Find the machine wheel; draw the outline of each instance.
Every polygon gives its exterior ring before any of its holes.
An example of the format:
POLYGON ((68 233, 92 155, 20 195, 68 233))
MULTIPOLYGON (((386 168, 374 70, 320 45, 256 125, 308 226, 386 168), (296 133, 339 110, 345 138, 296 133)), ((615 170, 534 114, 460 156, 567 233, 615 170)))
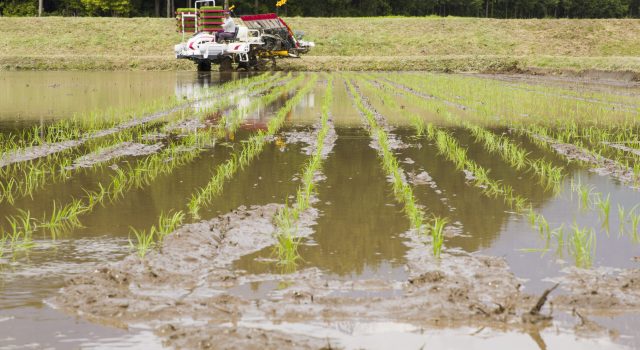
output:
POLYGON ((222 57, 220 61, 219 69, 221 72, 232 71, 233 67, 232 65, 232 61, 231 57, 222 57))
POLYGON ((249 66, 248 62, 240 62, 237 67, 237 70, 250 70, 250 66, 249 66))
POLYGON ((207 72, 211 71, 211 62, 207 61, 198 61, 197 66, 197 71, 202 72, 207 72))

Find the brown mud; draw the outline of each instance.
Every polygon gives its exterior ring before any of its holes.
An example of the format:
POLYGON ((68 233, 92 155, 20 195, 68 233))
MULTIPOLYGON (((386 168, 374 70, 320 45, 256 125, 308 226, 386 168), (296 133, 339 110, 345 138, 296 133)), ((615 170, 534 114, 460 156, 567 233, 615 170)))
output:
MULTIPOLYGON (((144 324, 152 327, 167 345, 183 348, 202 348, 213 347, 255 349, 267 346, 284 349, 305 348, 321 348, 335 342, 303 333, 291 333, 256 325, 283 324, 287 323, 306 324, 329 322, 371 322, 383 320, 387 322, 409 323, 421 328, 457 327, 465 326, 538 331, 551 325, 548 312, 532 314, 539 297, 522 293, 520 281, 511 273, 504 259, 454 251, 445 251, 439 260, 431 256, 427 237, 410 231, 403 234, 410 249, 406 255, 408 278, 405 282, 375 279, 348 281, 326 279, 319 270, 312 268, 286 275, 246 275, 231 268, 234 260, 275 243, 273 217, 281 205, 270 204, 250 208, 242 207, 212 220, 186 225, 166 237, 160 249, 141 259, 136 255, 131 255, 119 262, 98 268, 93 273, 71 278, 54 303, 74 314, 105 324, 125 326, 144 324), (233 293, 229 289, 251 281, 275 281, 278 285, 278 290, 259 298, 233 293), (394 297, 379 297, 374 293, 387 292, 394 297)), ((626 310, 640 306, 639 270, 625 271, 612 276, 583 270, 572 270, 562 280, 563 294, 550 298, 556 310, 579 310, 581 318, 608 310, 614 305, 626 310)), ((313 220, 305 221, 303 214, 300 226, 309 227, 313 220)))
POLYGON ((97 164, 108 161, 127 156, 140 156, 147 155, 158 152, 162 147, 162 143, 151 144, 151 145, 132 142, 124 142, 93 153, 82 156, 75 160, 73 164, 69 169, 86 168, 90 168, 97 164))

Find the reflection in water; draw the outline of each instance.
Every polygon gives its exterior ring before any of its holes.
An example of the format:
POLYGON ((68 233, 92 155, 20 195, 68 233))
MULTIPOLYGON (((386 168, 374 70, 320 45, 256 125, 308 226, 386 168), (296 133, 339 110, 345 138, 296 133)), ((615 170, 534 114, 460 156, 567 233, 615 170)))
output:
MULTIPOLYGON (((375 150, 369 146, 370 138, 363 129, 336 129, 338 136, 333 152, 324 163, 323 172, 327 179, 318 184, 318 203, 314 205, 322 214, 317 221, 312 245, 301 246, 300 252, 304 266, 315 266, 327 273, 356 279, 367 278, 378 278, 402 280, 406 277, 402 266, 406 249, 399 234, 409 229, 409 222, 395 204, 392 192, 378 161, 375 150)), ((277 267, 258 258, 270 258, 271 248, 266 248, 260 252, 245 257, 236 262, 236 267, 246 270, 251 273, 270 272, 278 272, 277 267)))
POLYGON ((133 71, 97 72, 47 71, 36 72, 0 72, 0 122, 4 122, 2 126, 8 126, 18 121, 30 120, 37 121, 71 117, 75 114, 108 109, 118 110, 138 107, 156 100, 175 97, 180 99, 197 97, 198 91, 236 79, 249 76, 253 73, 235 72, 137 72, 133 71))
MULTIPOLYGON (((85 227, 71 232, 62 240, 26 254, 5 258, 0 263, 0 330, 10 329, 17 341, 1 344, 23 345, 30 329, 41 324, 48 326, 57 323, 74 331, 86 329, 50 309, 42 302, 60 287, 65 276, 90 270, 100 262, 116 260, 128 252, 126 239, 130 227, 146 228, 155 223, 161 211, 182 210, 193 191, 207 183, 215 167, 233 155, 251 132, 263 129, 275 110, 288 100, 284 94, 277 102, 248 117, 242 131, 170 174, 161 176, 148 186, 130 191, 120 200, 97 209, 81 218, 85 227), (110 249, 100 249, 114 237, 120 238, 110 249)), ((375 152, 369 145, 369 137, 342 84, 336 84, 332 112, 339 137, 333 152, 323 165, 324 180, 318 183, 316 207, 321 213, 314 228, 314 233, 301 249, 304 267, 319 267, 329 278, 406 280, 402 266, 406 249, 400 235, 409 228, 409 223, 396 203, 375 152)), ((409 176, 427 172, 432 182, 413 186, 417 200, 427 213, 448 217, 456 229, 446 238, 445 247, 505 257, 516 276, 527 278, 526 291, 534 293, 548 287, 544 279, 559 274, 559 270, 571 264, 570 257, 545 250, 545 241, 525 218, 510 211, 500 198, 487 198, 480 189, 470 185, 464 174, 437 152, 437 148, 426 140, 415 138, 407 122, 392 114, 389 119, 397 128, 394 132, 412 147, 396 151, 401 167, 409 176), (538 249, 536 253, 526 252, 523 248, 538 249)), ((27 124, 106 107, 129 107, 164 97, 195 98, 200 90, 240 77, 240 73, 192 72, 3 72, 0 76, 0 132, 14 132, 27 124)), ((505 129, 492 129, 497 134, 505 134, 529 152, 532 159, 545 158, 566 169, 567 176, 562 184, 563 192, 557 196, 541 187, 529 172, 515 170, 494 154, 490 154, 463 129, 450 128, 471 159, 490 170, 490 177, 511 186, 516 193, 528 199, 536 211, 546 217, 553 229, 562 225, 568 230, 574 224, 596 228, 598 238, 595 266, 637 267, 638 244, 616 230, 622 223, 614 212, 618 205, 631 210, 638 202, 638 193, 604 176, 599 176, 573 165, 549 150, 541 149, 524 138, 508 134, 505 129), (595 209, 582 210, 570 190, 570 179, 579 180, 606 196, 610 194, 612 211, 607 232, 595 209)), ((300 152, 301 145, 269 144, 255 161, 225 184, 223 193, 201 214, 207 219, 245 205, 292 202, 298 183, 295 179, 308 157, 300 152)), ((64 184, 49 185, 32 196, 18 199, 14 205, 0 203, 0 225, 7 225, 4 216, 17 213, 16 208, 27 208, 38 219, 53 209, 53 202, 66 203, 107 181, 114 170, 106 166, 78 171, 64 184)), ((491 345, 560 348, 570 343, 565 335, 506 333, 489 337, 491 345)), ((308 126, 318 121, 319 103, 323 88, 321 84, 285 118, 291 127, 308 126)), ((436 347, 459 338, 400 330, 392 335, 407 340, 407 346, 427 342, 436 347)), ((267 249, 236 261, 236 267, 255 273, 274 271, 273 265, 256 261, 260 257, 270 257, 271 249, 267 249)), ((240 286, 233 292, 267 296, 279 286, 268 282, 240 286)), ((611 321, 626 334, 633 334, 638 317, 611 321)), ((383 344, 381 337, 357 338, 359 344, 383 344)), ((40 340, 39 345, 56 347, 58 343, 40 340)), ((243 107, 252 101, 244 97, 237 104, 243 107)), ((137 162, 136 157, 115 162, 137 162)), ((40 240, 50 242, 46 236, 38 236, 40 240)), ((117 331, 113 337, 127 337, 117 331)), ((471 343, 480 344, 475 337, 471 343)))

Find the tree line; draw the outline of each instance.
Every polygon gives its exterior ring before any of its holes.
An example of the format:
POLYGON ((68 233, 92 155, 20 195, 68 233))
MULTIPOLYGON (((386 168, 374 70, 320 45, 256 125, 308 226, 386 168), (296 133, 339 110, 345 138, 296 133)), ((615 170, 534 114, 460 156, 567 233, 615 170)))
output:
MULTIPOLYGON (((288 0, 284 6, 276 7, 277 0, 229 0, 230 4, 235 6, 234 12, 238 14, 277 12, 286 16, 331 17, 362 16, 426 16, 430 15, 445 16, 464 16, 498 18, 640 18, 640 0, 323 0, 288 0)), ((36 16, 41 8, 43 15, 74 16, 172 17, 176 8, 191 7, 195 0, 2 0, 0 4, 0 16, 36 16)))

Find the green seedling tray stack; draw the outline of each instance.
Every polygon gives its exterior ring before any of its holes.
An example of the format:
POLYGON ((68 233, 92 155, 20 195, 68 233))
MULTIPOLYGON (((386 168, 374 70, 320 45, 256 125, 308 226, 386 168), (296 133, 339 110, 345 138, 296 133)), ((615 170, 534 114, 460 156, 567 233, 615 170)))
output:
MULTIPOLYGON (((197 8, 178 8, 175 12, 176 18, 176 28, 177 32, 182 32, 182 14, 197 14, 197 8)), ((195 19, 191 18, 185 18, 185 24, 184 31, 187 32, 192 33, 196 31, 195 19)))
POLYGON ((199 30, 202 31, 215 32, 222 31, 222 25, 224 17, 224 10, 222 6, 204 6, 199 9, 199 30))

